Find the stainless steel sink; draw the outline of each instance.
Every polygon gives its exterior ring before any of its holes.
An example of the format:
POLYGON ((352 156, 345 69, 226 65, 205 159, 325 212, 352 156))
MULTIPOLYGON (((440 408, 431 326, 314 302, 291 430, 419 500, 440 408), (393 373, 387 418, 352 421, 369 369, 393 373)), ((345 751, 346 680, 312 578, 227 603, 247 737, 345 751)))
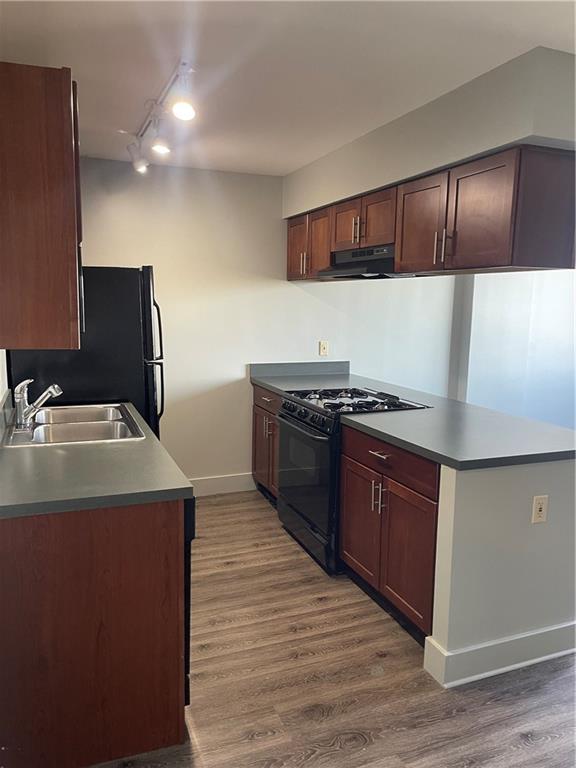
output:
POLYGON ((88 442, 118 440, 124 440, 136 437, 128 425, 123 421, 101 421, 99 422, 85 422, 48 424, 36 427, 33 431, 32 442, 46 444, 76 442, 88 442))
POLYGON ((13 426, 6 431, 3 445, 6 447, 42 446, 78 443, 92 443, 142 440, 145 436, 124 404, 109 405, 68 406, 45 408, 37 413, 34 426, 29 429, 17 429, 13 426))
POLYGON ((86 422, 107 422, 120 420, 124 417, 120 407, 115 406, 101 405, 85 405, 83 406, 66 406, 42 408, 36 415, 34 420, 38 424, 52 424, 86 422))

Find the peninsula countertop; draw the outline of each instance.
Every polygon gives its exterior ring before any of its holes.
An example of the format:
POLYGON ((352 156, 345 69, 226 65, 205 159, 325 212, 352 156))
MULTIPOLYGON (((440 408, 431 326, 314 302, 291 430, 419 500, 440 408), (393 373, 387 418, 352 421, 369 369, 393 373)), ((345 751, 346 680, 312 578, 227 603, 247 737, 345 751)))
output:
POLYGON ((141 504, 193 497, 193 487, 134 407, 127 403, 130 413, 144 434, 144 440, 94 443, 82 443, 41 446, 0 447, 0 519, 74 510, 141 504))
POLYGON ((345 363, 314 363, 296 364, 255 364, 250 367, 251 382, 280 394, 290 390, 305 389, 354 387, 386 392, 429 407, 425 409, 341 416, 341 423, 457 470, 463 470, 574 459, 576 455, 576 433, 572 430, 546 423, 517 417, 448 398, 349 373, 345 363))

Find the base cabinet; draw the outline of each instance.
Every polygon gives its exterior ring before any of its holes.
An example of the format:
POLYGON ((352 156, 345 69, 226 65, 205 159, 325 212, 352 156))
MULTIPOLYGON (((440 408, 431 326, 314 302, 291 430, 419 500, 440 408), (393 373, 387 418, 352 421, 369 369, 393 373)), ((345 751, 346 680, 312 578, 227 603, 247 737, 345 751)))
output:
POLYGON ((383 465, 381 469, 361 463, 366 447, 361 440, 356 439, 357 432, 345 428, 344 450, 349 450, 355 456, 343 455, 341 465, 340 531, 340 553, 342 560, 364 580, 392 603, 421 630, 429 634, 432 628, 432 618, 437 519, 437 485, 429 482, 431 473, 437 476, 437 465, 425 459, 413 456, 422 478, 414 477, 414 484, 429 491, 435 498, 431 499, 387 475, 385 464, 389 463, 389 474, 410 478, 414 476, 411 454, 401 450, 391 455, 389 446, 370 439, 371 458, 379 454, 383 465))
POLYGON ((259 387, 254 387, 254 396, 252 440, 252 471, 254 482, 269 491, 275 498, 278 494, 278 422, 276 417, 280 401, 279 397, 259 387))
POLYGON ((0 520, 0 601, 3 627, 0 636, 0 712, 1 764, 13 768, 78 768, 182 743, 187 737, 184 718, 184 521, 182 501, 164 501, 131 506, 60 512, 0 520))

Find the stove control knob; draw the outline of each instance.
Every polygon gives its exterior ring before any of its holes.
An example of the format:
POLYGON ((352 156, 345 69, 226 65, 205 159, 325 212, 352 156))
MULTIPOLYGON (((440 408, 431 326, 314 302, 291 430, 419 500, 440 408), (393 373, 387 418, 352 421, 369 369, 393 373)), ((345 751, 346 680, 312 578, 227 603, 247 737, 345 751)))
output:
POLYGON ((302 418, 305 418, 307 415, 307 411, 305 408, 301 408, 298 412, 298 416, 302 418))
POLYGON ((314 424, 317 423, 319 418, 317 414, 312 414, 310 417, 310 422, 314 424))

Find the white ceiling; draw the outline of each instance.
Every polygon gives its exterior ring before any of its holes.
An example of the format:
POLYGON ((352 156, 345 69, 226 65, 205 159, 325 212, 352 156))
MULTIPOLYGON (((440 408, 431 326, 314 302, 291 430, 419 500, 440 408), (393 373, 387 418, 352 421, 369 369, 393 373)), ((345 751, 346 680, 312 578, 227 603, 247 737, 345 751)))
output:
POLYGON ((70 66, 79 84, 82 153, 89 156, 125 160, 127 139, 118 130, 135 131, 144 116, 146 100, 157 96, 180 56, 189 57, 196 71, 193 81, 198 118, 175 135, 178 145, 169 160, 170 164, 269 174, 285 174, 538 45, 569 51, 574 51, 574 4, 565 2, 402 2, 1 2, 0 7, 0 57, 4 60, 51 66, 70 66))

